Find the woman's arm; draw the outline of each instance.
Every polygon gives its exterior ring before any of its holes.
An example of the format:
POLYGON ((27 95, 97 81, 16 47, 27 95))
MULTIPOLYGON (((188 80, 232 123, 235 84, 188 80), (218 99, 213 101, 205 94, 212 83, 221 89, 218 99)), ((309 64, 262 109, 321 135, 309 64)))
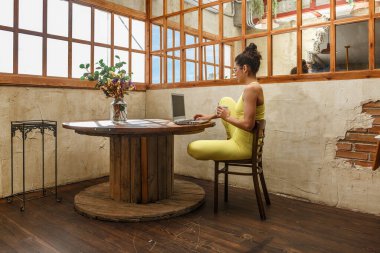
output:
POLYGON ((218 118, 219 117, 215 114, 205 115, 207 114, 197 114, 192 117, 196 120, 209 120, 218 118))
POLYGON ((260 87, 255 86, 251 85, 253 86, 248 86, 244 91, 243 95, 244 109, 244 118, 240 120, 231 116, 228 110, 221 107, 217 107, 217 115, 224 120, 229 123, 237 127, 246 131, 251 131, 255 124, 256 108, 258 97, 260 87))

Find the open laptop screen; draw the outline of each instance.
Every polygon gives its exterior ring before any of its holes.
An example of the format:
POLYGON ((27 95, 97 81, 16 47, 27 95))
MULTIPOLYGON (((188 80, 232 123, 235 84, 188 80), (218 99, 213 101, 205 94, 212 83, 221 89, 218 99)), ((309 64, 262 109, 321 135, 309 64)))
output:
POLYGON ((182 94, 171 94, 172 98, 172 104, 173 120, 184 119, 185 119, 185 110, 184 95, 182 94))

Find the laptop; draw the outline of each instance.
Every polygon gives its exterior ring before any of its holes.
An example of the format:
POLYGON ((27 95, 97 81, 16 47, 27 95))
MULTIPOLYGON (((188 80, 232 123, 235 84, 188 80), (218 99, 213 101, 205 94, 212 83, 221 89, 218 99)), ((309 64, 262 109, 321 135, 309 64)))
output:
POLYGON ((171 96, 172 106, 173 122, 178 125, 192 125, 205 123, 210 121, 208 120, 202 120, 186 119, 185 112, 185 107, 184 94, 178 94, 172 93, 171 96))

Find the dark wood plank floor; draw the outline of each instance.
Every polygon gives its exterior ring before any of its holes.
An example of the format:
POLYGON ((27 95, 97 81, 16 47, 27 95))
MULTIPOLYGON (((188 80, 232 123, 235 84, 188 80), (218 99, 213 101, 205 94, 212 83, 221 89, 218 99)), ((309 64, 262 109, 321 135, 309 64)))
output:
POLYGON ((0 200, 0 252, 138 252, 290 252, 294 253, 305 252, 347 253, 352 252, 380 252, 380 217, 348 211, 330 207, 302 202, 277 196, 271 195, 272 205, 267 210, 267 222, 260 221, 257 207, 253 192, 241 189, 231 188, 229 204, 221 203, 218 215, 213 215, 212 202, 212 182, 180 177, 200 184, 206 191, 207 198, 205 204, 191 214, 167 220, 139 223, 116 223, 90 219, 76 213, 73 208, 73 199, 76 193, 89 186, 107 180, 103 178, 60 187, 60 194, 64 199, 62 203, 55 203, 53 196, 27 202, 26 211, 21 214, 16 203, 8 204, 0 200))

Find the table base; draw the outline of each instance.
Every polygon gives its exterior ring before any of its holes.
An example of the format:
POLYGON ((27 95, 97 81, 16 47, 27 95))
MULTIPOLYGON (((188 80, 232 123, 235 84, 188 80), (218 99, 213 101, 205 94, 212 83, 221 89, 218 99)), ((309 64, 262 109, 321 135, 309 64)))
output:
POLYGON ((174 190, 172 196, 168 199, 161 200, 154 203, 142 204, 129 203, 121 201, 116 201, 110 198, 110 187, 108 182, 100 184, 87 188, 75 196, 74 203, 76 211, 86 216, 93 218, 102 220, 117 221, 133 222, 157 220, 173 217, 188 213, 197 208, 204 203, 205 195, 203 188, 191 182, 180 180, 174 180, 174 190))

